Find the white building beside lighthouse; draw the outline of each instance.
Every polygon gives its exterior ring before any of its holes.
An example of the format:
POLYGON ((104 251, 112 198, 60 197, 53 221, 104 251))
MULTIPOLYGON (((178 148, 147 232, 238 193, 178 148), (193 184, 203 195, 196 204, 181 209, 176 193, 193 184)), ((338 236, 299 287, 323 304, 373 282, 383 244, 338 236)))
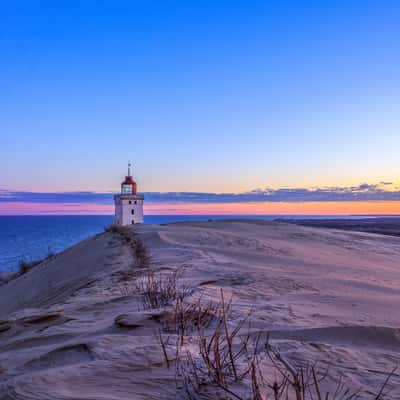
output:
POLYGON ((115 208, 115 224, 120 225, 129 225, 139 223, 143 223, 143 209, 144 195, 137 195, 137 185, 131 175, 131 169, 130 171, 131 164, 128 164, 128 174, 125 179, 121 184, 121 193, 114 196, 115 208))

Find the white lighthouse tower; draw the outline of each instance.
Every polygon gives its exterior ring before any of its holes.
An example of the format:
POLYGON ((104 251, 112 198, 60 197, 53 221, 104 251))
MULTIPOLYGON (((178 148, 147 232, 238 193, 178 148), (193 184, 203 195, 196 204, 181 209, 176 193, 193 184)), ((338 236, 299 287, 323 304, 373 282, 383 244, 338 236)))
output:
POLYGON ((114 196, 115 208, 115 224, 120 225, 129 225, 139 223, 143 223, 143 209, 144 195, 137 195, 137 185, 131 175, 131 165, 129 162, 128 167, 128 174, 125 179, 121 184, 121 193, 114 196))

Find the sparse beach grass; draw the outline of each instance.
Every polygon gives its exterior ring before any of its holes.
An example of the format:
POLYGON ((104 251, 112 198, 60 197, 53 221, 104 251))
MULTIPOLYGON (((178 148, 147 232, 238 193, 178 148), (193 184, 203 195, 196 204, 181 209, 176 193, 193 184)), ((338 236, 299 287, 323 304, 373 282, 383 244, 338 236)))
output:
POLYGON ((21 275, 25 274, 26 273, 36 266, 38 265, 45 260, 45 259, 46 258, 32 261, 26 261, 24 260, 20 261, 19 265, 18 274, 21 275))
POLYGON ((191 400, 198 400, 209 397, 211 392, 217 398, 244 400, 294 400, 390 400, 390 391, 387 386, 391 378, 397 371, 397 367, 388 373, 380 388, 374 393, 359 390, 353 391, 347 387, 342 375, 335 377, 330 376, 328 368, 320 368, 317 362, 294 366, 281 354, 278 348, 270 344, 268 332, 252 332, 250 326, 251 313, 238 321, 231 321, 231 300, 225 301, 223 290, 221 288, 219 303, 212 305, 204 305, 199 301, 182 307, 182 300, 175 302, 174 317, 177 322, 175 330, 164 327, 164 331, 177 333, 176 342, 171 344, 175 349, 173 359, 166 349, 171 347, 170 335, 166 335, 159 331, 159 340, 165 362, 169 369, 176 360, 176 382, 182 397, 191 400), (330 389, 323 389, 325 380, 330 380, 330 389), (194 332, 190 338, 185 337, 188 332, 194 332))
POLYGON ((33 268, 39 265, 43 262, 53 258, 56 254, 49 248, 46 256, 40 259, 30 261, 22 260, 19 263, 19 267, 18 272, 15 277, 22 275, 28 272, 33 268))
POLYGON ((131 227, 113 224, 106 227, 104 232, 109 232, 117 235, 123 239, 129 246, 136 262, 135 265, 140 267, 145 268, 149 267, 151 260, 144 243, 140 240, 135 232, 131 227))
MULTIPOLYGON (((227 301, 221 288, 219 302, 204 302, 201 295, 195 300, 188 300, 193 292, 191 288, 179 285, 179 275, 177 270, 170 272, 157 272, 148 270, 136 278, 133 287, 134 292, 139 294, 143 310, 164 309, 164 316, 159 320, 162 326, 157 332, 162 355, 168 369, 175 363, 176 373, 176 384, 182 397, 191 400, 206 398, 212 393, 218 398, 244 400, 265 400, 271 398, 275 400, 353 400, 357 399, 376 400, 390 399, 387 385, 395 370, 390 373, 375 394, 350 390, 341 376, 333 378, 329 375, 329 368, 321 369, 316 363, 293 366, 270 342, 268 332, 252 332, 250 328, 250 313, 238 321, 231 318, 232 298, 227 301), (324 389, 324 381, 330 379, 330 389, 324 389)), ((149 257, 145 245, 129 227, 111 226, 106 231, 119 234, 130 246, 134 255, 140 266, 149 266, 149 257)))
MULTIPOLYGON (((279 400, 399 400, 399 374, 393 368, 398 358, 398 328, 381 320, 378 313, 370 326, 349 319, 346 304, 340 303, 344 296, 327 296, 312 289, 329 283, 329 277, 317 273, 326 265, 335 266, 346 262, 346 271, 360 270, 360 251, 343 249, 348 237, 332 242, 332 233, 322 231, 318 239, 300 226, 301 235, 293 239, 292 227, 286 224, 282 227, 248 224, 246 230, 270 246, 260 247, 244 239, 243 224, 221 223, 210 228, 194 225, 162 228, 162 236, 157 227, 109 227, 105 234, 78 245, 28 274, 23 278, 1 288, 3 309, 12 301, 16 305, 3 313, 7 327, 0 332, 4 345, 14 346, 0 355, 0 367, 6 368, 0 386, 0 398, 21 389, 33 399, 40 399, 44 389, 52 400, 68 390, 72 398, 102 396, 106 386, 109 390, 104 398, 132 399, 142 392, 146 398, 172 399, 279 400), (309 243, 321 250, 322 258, 314 269, 314 258, 307 258, 309 243), (290 262, 295 256, 309 269, 294 270, 290 262), (326 318, 329 313, 341 317, 338 324, 326 318), (285 252, 271 252, 270 248, 287 248, 295 244, 285 252), (52 385, 41 386, 44 374, 52 385), (27 387, 24 373, 33 377, 27 387), (25 296, 31 296, 21 308, 20 301, 25 296), (59 381, 60 370, 69 380, 59 381), (279 259, 279 268, 269 261, 279 259), (49 338, 55 347, 49 350, 49 338), (70 347, 72 340, 80 345, 70 347), (76 388, 69 383, 78 380, 76 388), (309 284, 304 286, 304 273, 309 284), (66 288, 69 293, 59 297, 66 288)), ((394 255, 372 255, 388 268, 394 255)), ((398 250, 385 236, 380 240, 392 253, 398 250)), ((358 248, 363 248, 366 238, 353 239, 358 248)), ((336 280, 328 289, 344 292, 336 280)), ((395 299, 392 287, 380 282, 380 288, 388 288, 395 299)), ((369 295, 366 305, 374 305, 369 295)), ((371 276, 375 262, 367 271, 371 276)), ((363 252, 370 256, 371 249, 363 252)))

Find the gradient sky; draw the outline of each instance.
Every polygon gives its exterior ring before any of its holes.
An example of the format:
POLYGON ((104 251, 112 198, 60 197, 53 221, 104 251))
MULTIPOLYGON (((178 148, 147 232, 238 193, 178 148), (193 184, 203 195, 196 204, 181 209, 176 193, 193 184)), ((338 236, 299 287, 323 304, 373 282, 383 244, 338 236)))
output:
MULTIPOLYGON (((351 187, 365 183, 394 182, 393 189, 399 184, 400 124, 400 1, 331 1, 167 1, 32 1, 3 1, 0 13, 0 189, 9 191, 50 192, 88 191, 99 192, 117 191, 128 160, 133 161, 135 177, 142 192, 176 192, 239 193, 261 188, 351 187)), ((14 209, 2 202, 0 213, 10 213, 14 209)), ((356 212, 369 208, 360 202, 356 212)), ((35 211, 25 202, 25 212, 35 211)), ((243 211, 243 202, 233 212, 243 211)), ((249 204, 244 212, 251 210, 254 205, 249 204)), ((348 212, 355 211, 349 202, 348 212)), ((385 211, 394 210, 388 203, 385 211)))

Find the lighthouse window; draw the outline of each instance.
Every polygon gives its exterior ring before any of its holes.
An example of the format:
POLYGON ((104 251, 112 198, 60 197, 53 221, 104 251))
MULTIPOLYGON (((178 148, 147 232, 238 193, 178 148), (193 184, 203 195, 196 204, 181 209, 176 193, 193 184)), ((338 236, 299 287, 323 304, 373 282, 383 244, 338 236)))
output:
POLYGON ((129 204, 132 204, 132 202, 133 201, 129 200, 129 204))
POLYGON ((137 204, 137 201, 135 199, 134 204, 137 204))
POLYGON ((134 215, 134 209, 132 209, 131 212, 132 215, 134 215))
POLYGON ((128 184, 123 184, 122 187, 122 194, 132 194, 132 185, 128 184))

